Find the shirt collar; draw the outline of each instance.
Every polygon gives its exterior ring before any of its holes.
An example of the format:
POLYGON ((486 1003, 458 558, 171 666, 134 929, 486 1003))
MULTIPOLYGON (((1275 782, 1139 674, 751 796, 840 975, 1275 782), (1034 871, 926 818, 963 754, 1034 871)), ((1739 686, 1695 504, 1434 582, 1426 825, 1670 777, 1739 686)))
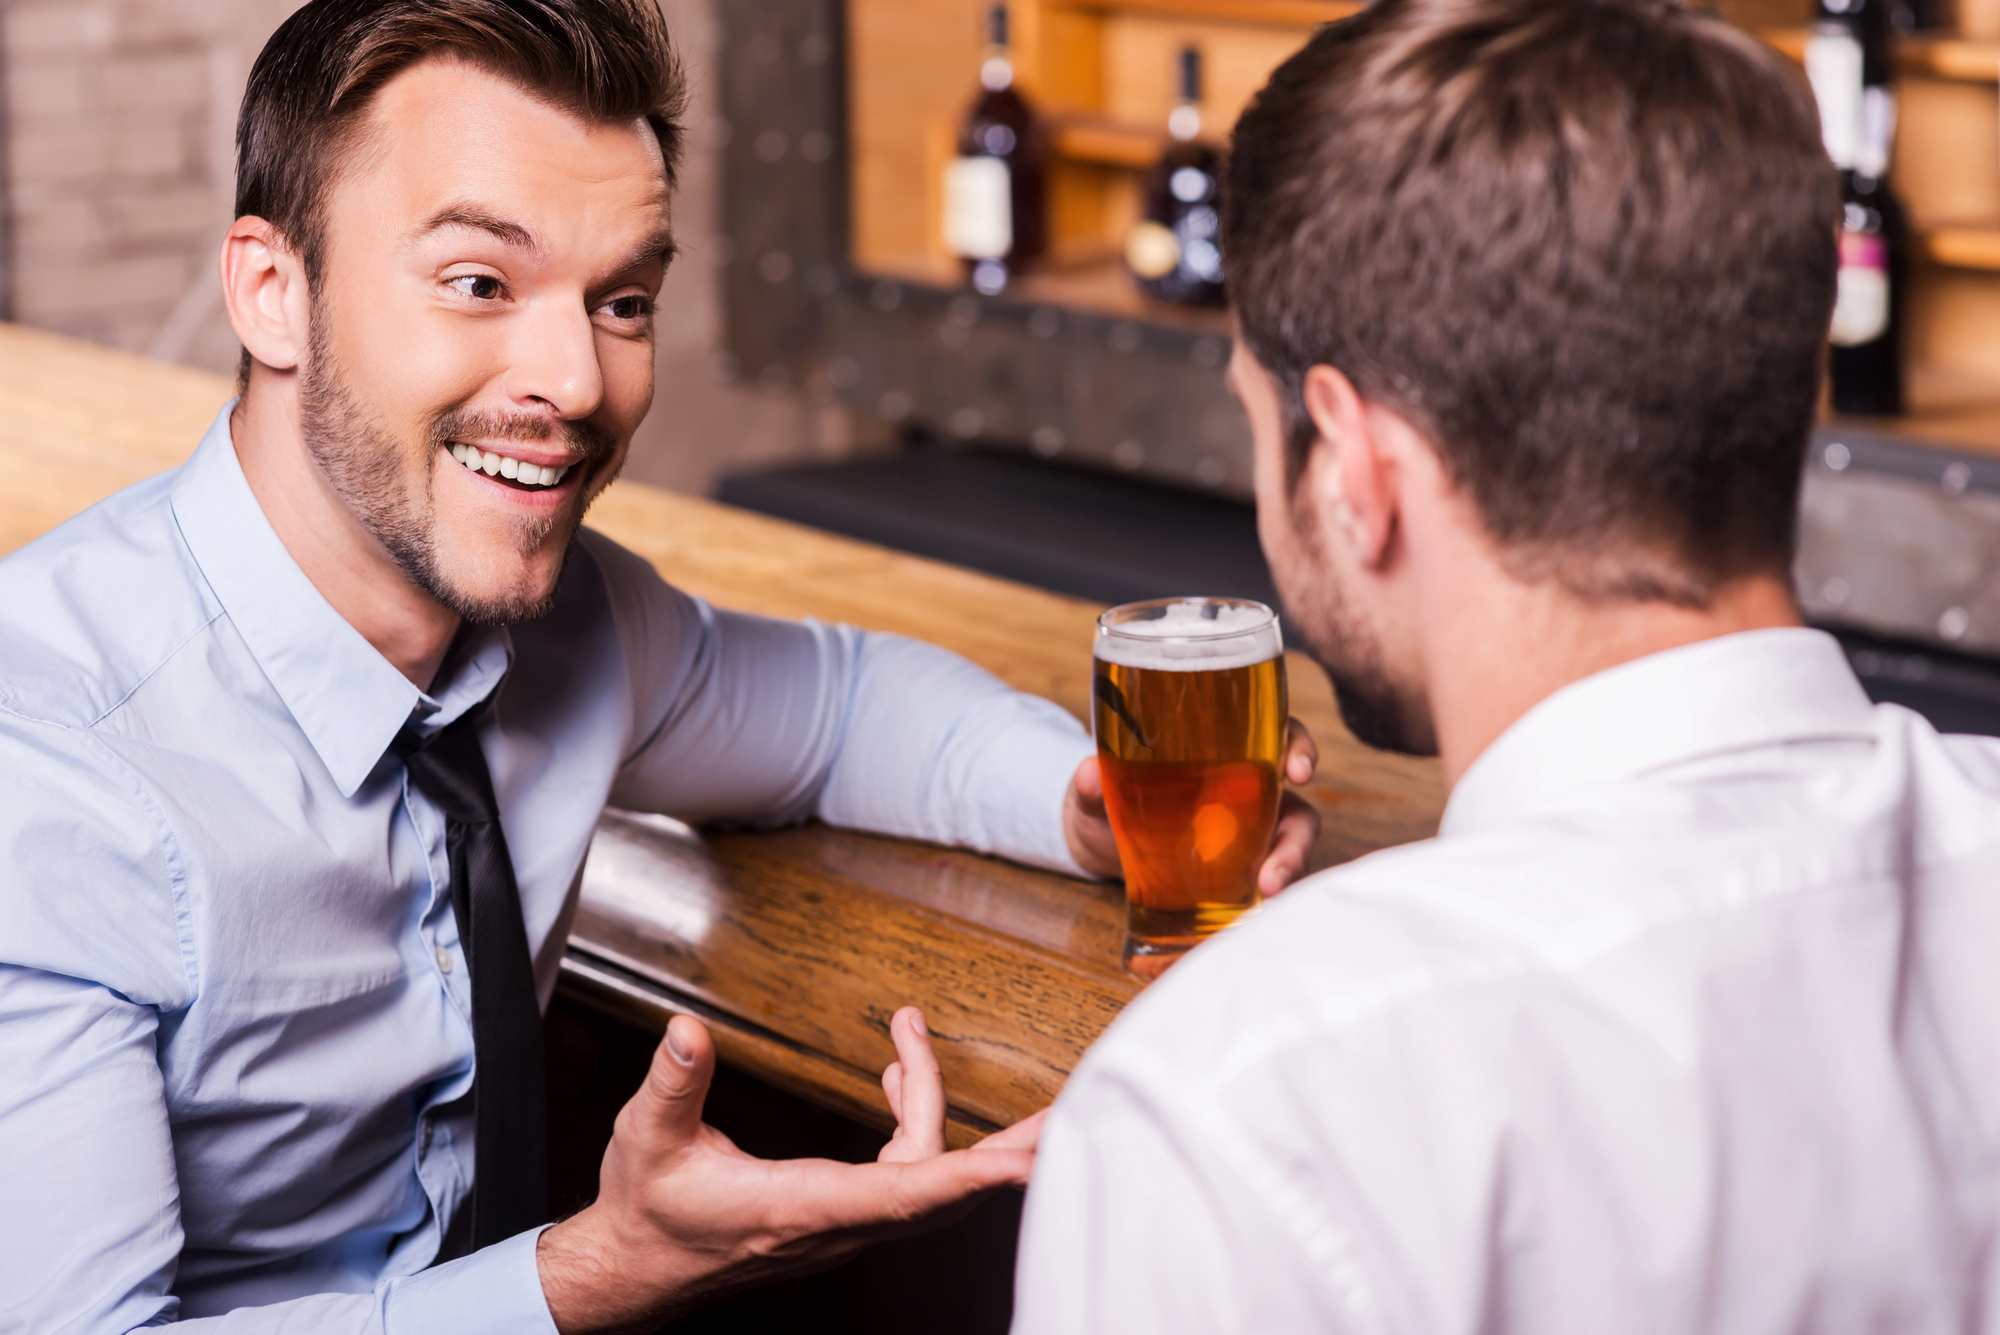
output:
POLYGON ((443 687, 434 694, 422 694, 409 720, 419 737, 427 738, 486 701, 504 679, 511 664, 511 636, 505 627, 467 625, 463 627, 439 670, 437 680, 443 687))
POLYGON ((406 721, 416 721, 424 732, 445 725, 487 697, 505 674, 511 655, 511 640, 502 628, 469 628, 439 675, 445 686, 436 698, 421 691, 336 612, 305 575, 272 528, 243 475, 230 430, 234 399, 221 411, 172 485, 172 505, 178 527, 210 589, 345 797, 351 797, 374 768, 406 721))
POLYGON ((1786 742, 1873 736, 1873 708, 1834 637, 1801 627, 1736 633, 1657 653, 1605 670, 1564 687, 1531 708, 1484 751, 1462 777, 1449 798, 1439 832, 1448 837, 1499 827, 1557 797, 1700 757, 1786 742))

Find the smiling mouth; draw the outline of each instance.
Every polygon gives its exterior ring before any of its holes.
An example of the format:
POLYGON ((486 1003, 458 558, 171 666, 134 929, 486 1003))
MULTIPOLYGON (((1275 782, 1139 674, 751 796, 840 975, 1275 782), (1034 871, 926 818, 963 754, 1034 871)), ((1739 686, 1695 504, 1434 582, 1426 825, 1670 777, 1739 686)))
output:
POLYGON ((497 478, 519 489, 533 491, 544 490, 558 485, 574 466, 545 467, 462 443, 454 442, 450 446, 452 457, 468 469, 497 478))

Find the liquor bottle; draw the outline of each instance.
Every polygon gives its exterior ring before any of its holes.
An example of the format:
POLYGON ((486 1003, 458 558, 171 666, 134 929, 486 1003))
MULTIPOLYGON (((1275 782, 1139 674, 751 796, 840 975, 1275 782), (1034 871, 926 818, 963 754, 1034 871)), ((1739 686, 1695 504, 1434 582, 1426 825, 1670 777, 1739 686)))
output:
POLYGON ((1179 98, 1168 119, 1170 143, 1145 184, 1142 216, 1127 235, 1124 257, 1141 290, 1154 299, 1189 306, 1220 307, 1226 304, 1223 276, 1219 210, 1222 160, 1217 150, 1199 141, 1201 126, 1202 67, 1199 49, 1189 46, 1179 53, 1179 98))
POLYGON ((1008 9, 998 2, 987 12, 985 53, 980 72, 982 90, 963 124, 956 157, 945 172, 943 233, 946 248, 963 262, 969 282, 982 294, 995 295, 1044 253, 1046 246, 1045 193, 1046 136, 1042 125, 1015 86, 1009 43, 1008 9))
POLYGON ((1889 46, 1892 23, 1889 0, 1820 0, 1820 17, 1806 50, 1806 69, 1819 104, 1825 147, 1841 176, 1842 198, 1837 296, 1829 334, 1830 398, 1836 412, 1877 415, 1899 414, 1904 404, 1902 353, 1908 242, 1906 218, 1887 178, 1895 121, 1889 46))
POLYGON ((1950 26, 1950 17, 1947 11, 1946 0, 1899 0, 1892 12, 1894 26, 1900 31, 1921 31, 1950 26))

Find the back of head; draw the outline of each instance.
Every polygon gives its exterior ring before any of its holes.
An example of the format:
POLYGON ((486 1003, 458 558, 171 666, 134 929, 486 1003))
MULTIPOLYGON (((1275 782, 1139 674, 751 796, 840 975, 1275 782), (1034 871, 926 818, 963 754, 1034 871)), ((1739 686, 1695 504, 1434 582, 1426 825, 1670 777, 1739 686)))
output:
POLYGON ((655 0, 311 0, 278 28, 253 67, 237 124, 237 216, 260 216, 278 228, 301 257, 309 281, 318 285, 324 250, 324 204, 334 182, 358 153, 372 98, 395 75, 424 59, 458 59, 512 82, 528 92, 594 123, 647 119, 659 141, 670 181, 680 158, 686 82, 655 0))
POLYGON ((1556 579, 1584 598, 1659 598, 1702 607, 1719 585, 1742 575, 1788 572, 1795 540, 1797 484, 1815 407, 1836 271, 1837 179, 1823 152, 1811 93, 1784 57, 1714 16, 1686 11, 1670 0, 1382 0, 1360 16, 1325 28, 1275 73, 1236 126, 1226 201, 1230 291, 1242 334, 1285 398, 1294 478, 1315 442, 1299 391, 1308 368, 1323 363, 1343 371, 1366 397, 1395 407, 1431 438, 1517 578, 1556 579))

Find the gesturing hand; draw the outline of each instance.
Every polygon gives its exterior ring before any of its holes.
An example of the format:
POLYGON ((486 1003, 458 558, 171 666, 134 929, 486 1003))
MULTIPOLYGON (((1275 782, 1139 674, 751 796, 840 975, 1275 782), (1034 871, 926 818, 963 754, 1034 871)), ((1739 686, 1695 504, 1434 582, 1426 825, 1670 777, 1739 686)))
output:
MULTIPOLYGON (((1096 875, 1115 877, 1122 875, 1122 866, 1106 810, 1102 777, 1096 756, 1081 762, 1064 799, 1063 825, 1071 853, 1084 869, 1096 875)), ((1303 872, 1320 828, 1319 813, 1296 792, 1283 793, 1271 843, 1258 877, 1260 892, 1267 897, 1276 895, 1303 872)), ((1309 782, 1317 768, 1317 746, 1304 726, 1295 718, 1289 720, 1283 776, 1296 785, 1309 782)))
POLYGON ((751 1157, 700 1119, 714 1067, 714 1048, 705 1027, 688 1016, 673 1019, 641 1088, 621 1111, 601 1170, 599 1199, 587 1209, 541 1234, 537 1261, 550 1312, 563 1333, 646 1331, 718 1294, 777 1277, 831 1266, 870 1242, 946 1222, 993 1188, 1027 1184, 1044 1113, 1038 1113, 964 1151, 944 1152, 945 1099, 940 1071, 919 1011, 907 1006, 893 1016, 890 1028, 900 1059, 885 1071, 882 1083, 899 1126, 874 1165, 852 1165, 823 1160, 766 1161, 751 1157))

